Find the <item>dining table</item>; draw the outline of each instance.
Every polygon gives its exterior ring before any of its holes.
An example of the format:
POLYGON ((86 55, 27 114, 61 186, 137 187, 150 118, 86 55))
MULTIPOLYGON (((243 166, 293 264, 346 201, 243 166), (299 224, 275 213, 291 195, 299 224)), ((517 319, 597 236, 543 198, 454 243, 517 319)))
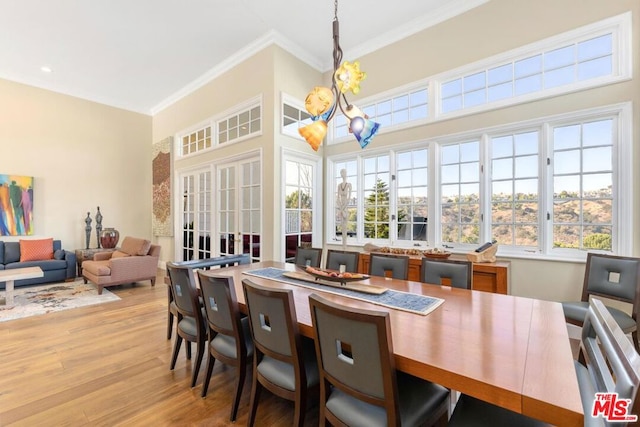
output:
POLYGON ((206 274, 232 276, 240 310, 246 313, 245 299, 242 290, 242 282, 245 278, 265 287, 292 290, 299 331, 304 336, 314 338, 308 298, 314 292, 330 300, 348 307, 389 312, 393 350, 396 369, 524 415, 558 426, 583 426, 584 414, 574 366, 573 355, 561 304, 557 302, 373 276, 360 280, 357 284, 387 289, 399 301, 420 296, 440 302, 426 314, 401 308, 394 308, 366 298, 341 293, 340 287, 316 285, 308 287, 301 281, 278 280, 254 274, 265 270, 288 273, 302 270, 293 264, 274 261, 265 261, 210 271, 206 274))

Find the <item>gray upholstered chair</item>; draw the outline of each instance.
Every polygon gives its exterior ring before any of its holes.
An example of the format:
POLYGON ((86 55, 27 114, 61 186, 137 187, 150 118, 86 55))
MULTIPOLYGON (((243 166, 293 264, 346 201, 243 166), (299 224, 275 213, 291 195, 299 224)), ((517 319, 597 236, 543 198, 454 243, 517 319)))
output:
POLYGON ((183 340, 186 340, 186 347, 187 359, 191 360, 191 341, 197 344, 197 354, 196 359, 193 364, 191 387, 195 387, 207 340, 207 335, 202 311, 195 282, 194 271, 190 268, 176 265, 172 263, 167 263, 167 267, 171 280, 171 287, 178 314, 174 348, 170 365, 170 370, 174 369, 179 351, 183 340))
POLYGON ((319 268, 321 264, 322 252, 322 248, 307 248, 299 247, 296 249, 295 264, 301 266, 309 266, 319 268))
POLYGON ((236 389, 230 415, 230 421, 235 421, 238 407, 246 375, 247 362, 253 355, 253 342, 250 335, 248 318, 241 316, 236 297, 233 277, 213 276, 212 272, 198 271, 201 292, 204 305, 208 339, 208 354, 206 374, 202 390, 202 397, 206 396, 212 373, 216 359, 237 369, 237 376, 236 389))
POLYGON ((327 252, 326 267, 327 269, 339 271, 341 266, 344 266, 344 271, 349 272, 358 272, 359 252, 337 250, 329 249, 327 252))
POLYGON ((468 261, 442 259, 444 260, 434 260, 423 256, 421 267, 421 282, 432 284, 441 285, 446 283, 453 287, 465 289, 471 289, 472 285, 472 263, 468 261))
MULTIPOLYGON (((584 426, 603 426, 612 424, 606 423, 602 417, 591 417, 596 393, 617 393, 618 400, 627 399, 631 401, 630 407, 634 406, 640 384, 640 357, 627 337, 609 311, 599 299, 592 299, 585 315, 581 338, 579 360, 575 362, 576 373, 584 412, 584 426)), ((506 427, 515 426, 547 426, 542 422, 462 394, 458 401, 449 422, 449 426, 457 427, 468 426, 506 427)), ((615 425, 626 425, 626 423, 615 423, 615 425)))
POLYGON ((260 393, 263 387, 279 397, 294 401, 294 426, 303 427, 308 395, 317 395, 319 376, 313 341, 300 336, 298 326, 292 290, 265 288, 245 279, 243 279, 243 290, 250 320, 250 329, 254 344, 253 375, 248 426, 252 426, 255 421, 260 393))
POLYGON ((369 275, 385 277, 388 275, 395 279, 407 280, 408 278, 409 257, 402 255, 393 255, 377 253, 371 253, 370 258, 369 271, 369 275))
POLYGON ((588 253, 587 258, 581 302, 562 302, 566 322, 582 327, 583 322, 588 310, 590 296, 597 296, 628 303, 632 306, 630 315, 620 309, 607 307, 625 334, 632 334, 633 339, 636 349, 640 348, 638 342, 638 313, 640 309, 640 258, 627 257, 588 253))
POLYGON ((334 303, 312 293, 309 298, 312 321, 316 337, 315 344, 320 373, 320 425, 324 426, 328 422, 333 425, 352 426, 407 426, 432 425, 437 422, 446 423, 449 403, 449 390, 441 386, 395 370, 389 313, 349 308, 334 303))

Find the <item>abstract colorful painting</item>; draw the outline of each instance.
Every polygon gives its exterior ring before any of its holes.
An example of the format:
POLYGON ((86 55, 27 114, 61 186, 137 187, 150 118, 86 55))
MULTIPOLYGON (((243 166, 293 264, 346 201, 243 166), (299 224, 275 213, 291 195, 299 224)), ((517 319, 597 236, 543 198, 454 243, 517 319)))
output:
POLYGON ((156 236, 173 236, 173 231, 171 203, 171 154, 173 142, 173 138, 169 137, 153 145, 152 163, 153 205, 152 224, 153 234, 156 236))
POLYGON ((0 174, 0 236, 33 235, 33 177, 0 174))

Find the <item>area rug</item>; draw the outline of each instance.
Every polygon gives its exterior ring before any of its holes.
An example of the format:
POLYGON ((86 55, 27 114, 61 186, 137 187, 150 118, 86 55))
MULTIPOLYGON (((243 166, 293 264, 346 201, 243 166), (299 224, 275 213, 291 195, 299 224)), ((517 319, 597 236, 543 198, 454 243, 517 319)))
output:
MULTIPOLYGON (((0 305, 0 322, 38 315, 91 305, 120 300, 118 296, 104 289, 102 294, 98 295, 97 289, 92 283, 84 284, 82 279, 77 281, 34 286, 17 287, 14 292, 14 306, 9 308, 0 305)), ((0 290, 0 295, 4 300, 4 290, 0 290)))

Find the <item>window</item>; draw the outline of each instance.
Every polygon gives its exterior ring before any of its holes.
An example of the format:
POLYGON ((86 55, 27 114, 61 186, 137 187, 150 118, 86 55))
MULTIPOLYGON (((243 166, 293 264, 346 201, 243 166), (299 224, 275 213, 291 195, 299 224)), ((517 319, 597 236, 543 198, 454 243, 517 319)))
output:
POLYGON ((398 240, 415 241, 427 241, 428 203, 428 183, 429 179, 428 168, 428 150, 424 148, 415 150, 397 152, 396 157, 396 172, 397 176, 396 183, 397 202, 398 240))
POLYGON ((229 116, 223 119, 218 121, 218 144, 221 144, 240 139, 244 139, 250 135, 259 133, 261 130, 261 106, 258 105, 229 116))
POLYGON ((295 106, 293 101, 285 100, 282 105, 282 133, 291 136, 298 138, 302 137, 298 134, 298 129, 312 123, 311 115, 302 108, 295 106))
POLYGON ((181 144, 179 153, 183 157, 211 149, 216 145, 243 140, 261 134, 261 98, 257 97, 235 107, 229 112, 224 112, 217 117, 210 118, 201 123, 179 133, 176 138, 181 144), (217 142, 212 136, 217 135, 217 142))
POLYGON ((183 156, 211 148, 211 126, 207 125, 195 131, 189 133, 181 137, 181 152, 183 156))
MULTIPOLYGON (((347 169, 347 179, 354 187, 349 206, 348 232, 352 243, 411 247, 419 243, 435 247, 445 245, 461 252, 470 251, 486 241, 497 240, 502 254, 512 256, 537 254, 544 256, 558 255, 568 259, 580 259, 588 249, 624 255, 630 253, 631 243, 619 237, 632 223, 631 180, 632 172, 630 104, 621 104, 503 126, 420 143, 412 142, 410 147, 399 145, 387 150, 328 160, 333 185, 338 185, 341 169, 347 169)), ((327 218, 328 241, 340 241, 338 214, 327 218)))
MULTIPOLYGON (((428 116, 428 89, 424 87, 401 93, 374 103, 368 104, 360 109, 372 120, 380 124, 385 128, 426 119, 428 116)), ((342 113, 338 111, 333 120, 333 139, 345 137, 349 135, 349 124, 342 113)))
POLYGON ((389 239, 390 223, 390 155, 382 155, 374 157, 364 158, 363 165, 364 215, 363 219, 364 229, 364 237, 368 239, 389 239))
POLYGON ((613 174, 614 122, 611 117, 603 120, 585 121, 553 127, 553 212, 552 216, 553 230, 553 247, 581 249, 585 250, 596 249, 612 251, 614 190, 613 174))
POLYGON ((285 210, 285 222, 284 226, 285 234, 285 257, 288 261, 295 257, 296 250, 298 246, 307 247, 311 247, 313 240, 313 228, 314 220, 313 216, 314 202, 314 194, 313 190, 314 178, 314 166, 305 162, 294 160, 285 160, 285 210))
POLYGON ((631 55, 630 28, 630 14, 626 13, 507 52, 432 78, 433 84, 438 87, 438 109, 436 116, 444 115, 449 117, 531 100, 615 82, 632 77, 629 59, 631 55))
POLYGON ((441 198, 440 208, 441 216, 441 234, 443 243, 464 243, 475 244, 479 243, 480 233, 479 227, 480 219, 480 166, 479 160, 480 152, 478 140, 461 143, 448 144, 441 147, 441 157, 440 164, 441 184, 440 188, 441 198))
POLYGON ((540 135, 537 130, 489 137, 491 165, 491 236, 501 245, 529 247, 535 248, 538 244, 540 203, 539 192, 539 141, 540 135))

